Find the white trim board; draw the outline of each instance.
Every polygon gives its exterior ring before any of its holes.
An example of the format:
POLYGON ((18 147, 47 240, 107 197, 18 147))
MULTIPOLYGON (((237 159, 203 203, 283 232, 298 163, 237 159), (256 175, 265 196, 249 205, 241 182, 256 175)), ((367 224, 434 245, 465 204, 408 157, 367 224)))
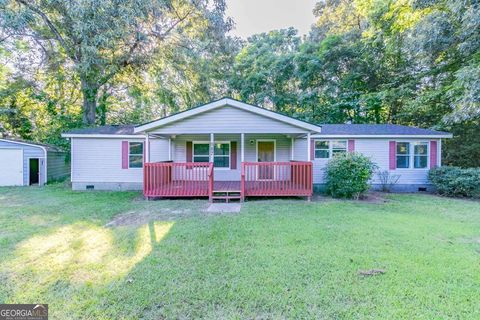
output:
POLYGON ((65 133, 61 135, 64 138, 107 138, 128 139, 144 139, 147 137, 144 135, 139 135, 141 134, 133 135, 125 135, 105 134, 71 134, 65 133))
POLYGON ((207 104, 202 106, 198 107, 179 113, 144 124, 134 128, 134 133, 146 132, 182 119, 183 119, 221 107, 230 106, 260 115, 286 123, 315 132, 321 133, 321 127, 299 120, 259 107, 252 105, 228 98, 224 98, 207 104))
POLYGON ((315 135, 311 135, 311 138, 317 139, 338 138, 347 138, 351 139, 362 138, 374 138, 401 139, 405 139, 418 138, 427 139, 452 138, 453 136, 452 134, 438 135, 382 135, 350 135, 342 134, 336 135, 332 134, 328 135, 314 134, 315 135))

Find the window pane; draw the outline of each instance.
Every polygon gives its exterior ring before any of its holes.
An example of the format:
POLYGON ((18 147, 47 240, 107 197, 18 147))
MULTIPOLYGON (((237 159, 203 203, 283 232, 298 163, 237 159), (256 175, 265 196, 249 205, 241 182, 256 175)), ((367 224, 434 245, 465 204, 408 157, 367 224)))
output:
POLYGON ((219 156, 215 156, 214 159, 214 166, 216 167, 229 168, 229 157, 219 156))
POLYGON ((129 158, 129 167, 132 168, 142 168, 143 166, 143 156, 134 155, 130 155, 129 158))
POLYGON ((346 153, 346 150, 338 149, 336 150, 332 150, 332 152, 333 156, 346 153))
POLYGON ((130 142, 129 144, 130 150, 129 152, 130 154, 143 155, 143 143, 137 142, 130 142))
POLYGON ((414 147, 414 151, 415 155, 427 155, 427 144, 416 144, 414 147))
POLYGON ((409 168, 409 161, 410 157, 408 156, 397 156, 397 168, 409 168))
POLYGON ((193 157, 193 162, 209 162, 209 157, 207 156, 197 156, 193 157))
POLYGON ((196 155, 209 155, 209 144, 194 144, 193 149, 193 154, 196 155))
POLYGON ((315 150, 315 158, 329 158, 329 151, 327 150, 315 150))
POLYGON ((398 142, 397 144, 396 151, 397 155, 408 155, 410 154, 409 149, 409 143, 407 142, 398 142))
POLYGON ((347 146, 347 142, 345 141, 332 141, 332 148, 335 148, 346 149, 347 146))
POLYGON ((328 141, 315 141, 315 149, 328 149, 329 147, 328 141))
POLYGON ((426 156, 414 156, 414 167, 417 168, 425 168, 427 167, 428 157, 426 156))
POLYGON ((229 155, 230 153, 230 146, 228 143, 224 144, 220 144, 216 143, 214 147, 214 154, 217 155, 229 155))

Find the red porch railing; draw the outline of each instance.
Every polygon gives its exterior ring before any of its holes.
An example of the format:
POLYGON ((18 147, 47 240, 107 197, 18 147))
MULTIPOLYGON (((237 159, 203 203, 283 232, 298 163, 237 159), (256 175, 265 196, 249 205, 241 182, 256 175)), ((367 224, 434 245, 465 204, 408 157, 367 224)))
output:
POLYGON ((313 190, 313 183, 312 162, 299 162, 293 161, 291 162, 242 162, 241 182, 242 198, 246 196, 304 196, 311 197, 313 190))
POLYGON ((218 181, 218 187, 214 180, 214 170, 213 163, 176 163, 170 162, 144 163, 144 181, 143 191, 145 197, 208 197, 211 202, 216 187, 218 192, 222 190, 220 182, 227 183, 231 185, 240 184, 241 200, 248 196, 302 196, 311 197, 313 189, 312 162, 297 162, 242 162, 240 181, 218 181))
POLYGON ((211 197, 213 190, 213 163, 184 163, 160 162, 158 163, 144 163, 144 182, 143 191, 145 197, 187 197, 206 196, 211 197))

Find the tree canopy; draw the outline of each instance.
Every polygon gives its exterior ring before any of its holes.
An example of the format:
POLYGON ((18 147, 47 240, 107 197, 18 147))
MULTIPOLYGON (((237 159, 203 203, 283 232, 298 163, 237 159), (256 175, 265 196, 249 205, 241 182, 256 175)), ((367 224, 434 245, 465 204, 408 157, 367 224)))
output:
POLYGON ((0 130, 29 139, 60 143, 59 133, 64 129, 88 125, 118 123, 139 123, 170 114, 227 95, 316 123, 396 123, 451 131, 455 138, 445 142, 444 162, 461 166, 480 166, 480 9, 477 0, 321 0, 312 9, 317 19, 308 35, 302 37, 292 28, 255 35, 246 40, 230 37, 227 32, 233 27, 233 21, 225 15, 225 3, 221 0, 154 0, 116 1, 0 0, 0 111, 0 130))

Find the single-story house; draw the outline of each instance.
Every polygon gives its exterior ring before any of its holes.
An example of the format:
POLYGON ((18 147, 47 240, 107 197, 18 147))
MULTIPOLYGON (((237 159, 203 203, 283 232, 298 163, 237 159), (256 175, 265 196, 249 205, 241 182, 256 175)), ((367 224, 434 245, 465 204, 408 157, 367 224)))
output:
MULTIPOLYGON (((62 135, 71 140, 71 177, 73 190, 122 190, 143 189, 145 197, 178 197, 203 196, 211 198, 242 198, 252 196, 310 196, 315 187, 321 187, 324 183, 324 169, 329 159, 336 154, 344 152, 359 152, 370 157, 383 170, 387 170, 400 176, 396 189, 400 191, 415 191, 430 187, 427 175, 429 169, 441 164, 441 139, 453 137, 450 133, 397 125, 330 124, 326 125, 313 124, 229 98, 219 100, 144 124, 109 126, 72 130, 62 135)), ((372 182, 374 187, 380 184, 376 176, 372 182)))
POLYGON ((67 153, 61 149, 55 146, 14 139, 1 138, 0 141, 0 186, 15 186, 44 185, 49 181, 62 179, 70 174, 70 165, 66 160, 67 153))

